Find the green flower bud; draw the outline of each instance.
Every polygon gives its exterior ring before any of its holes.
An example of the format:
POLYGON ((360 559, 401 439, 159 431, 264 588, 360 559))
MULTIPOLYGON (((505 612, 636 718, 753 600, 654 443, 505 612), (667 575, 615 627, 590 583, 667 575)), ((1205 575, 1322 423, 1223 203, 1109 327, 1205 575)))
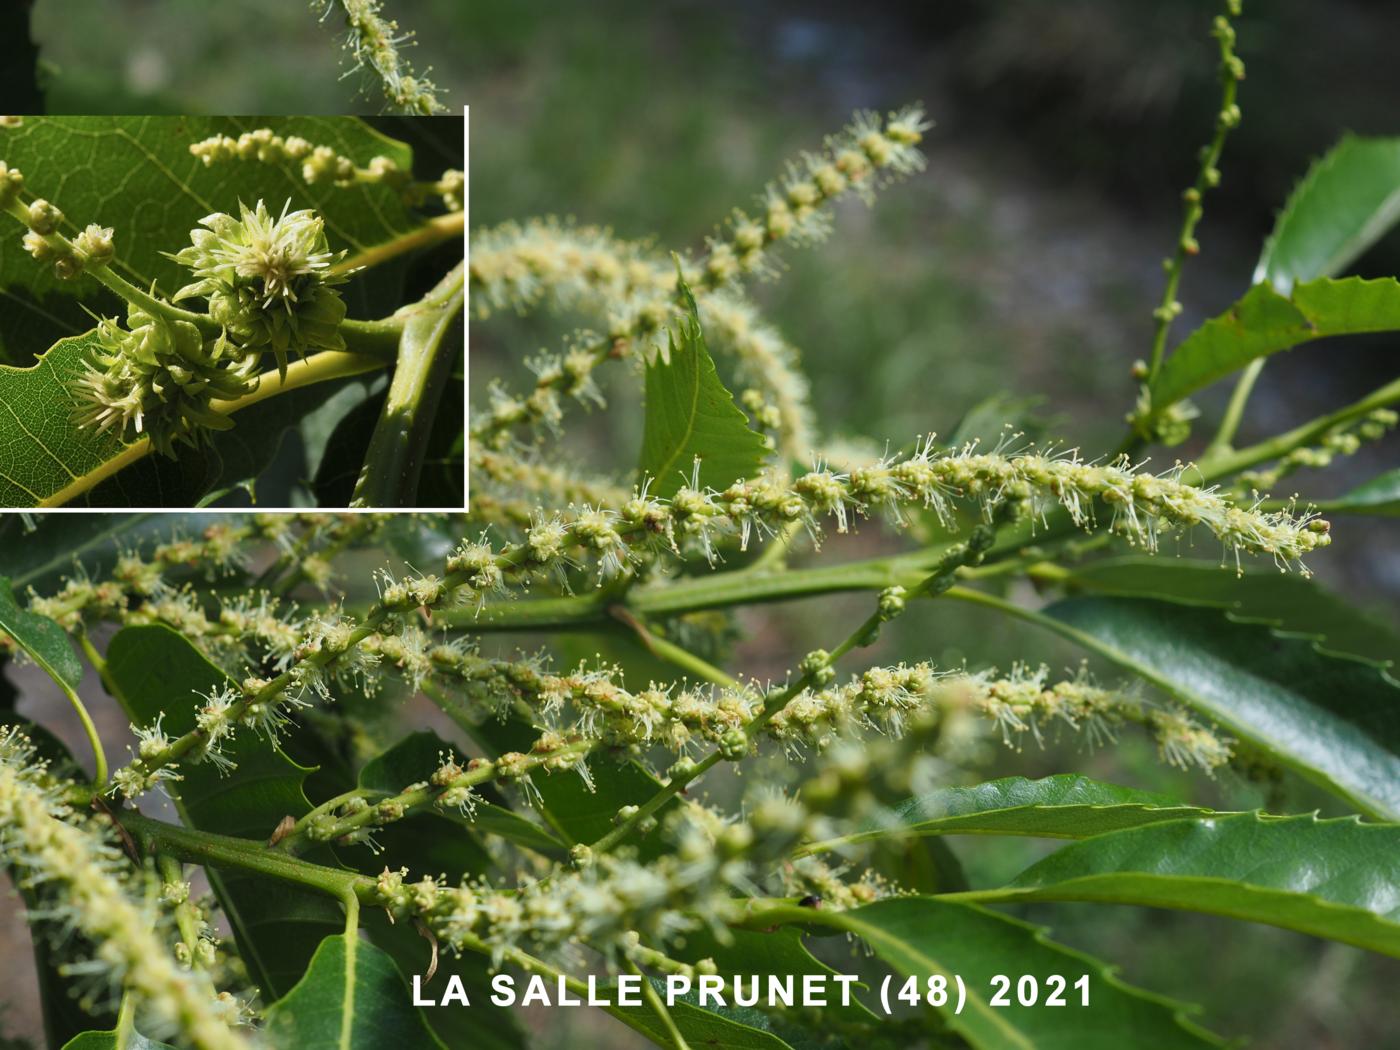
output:
POLYGON ((276 220, 260 200, 253 209, 241 204, 240 219, 219 212, 201 220, 202 229, 191 232, 192 244, 172 257, 201 279, 178 291, 175 298, 207 297, 210 315, 226 328, 230 340, 250 352, 272 351, 284 379, 291 352, 301 355, 322 350, 344 350, 345 343, 338 330, 346 315, 345 303, 333 288, 347 279, 331 271, 344 254, 330 251, 321 217, 309 210, 289 212, 290 201, 276 220))

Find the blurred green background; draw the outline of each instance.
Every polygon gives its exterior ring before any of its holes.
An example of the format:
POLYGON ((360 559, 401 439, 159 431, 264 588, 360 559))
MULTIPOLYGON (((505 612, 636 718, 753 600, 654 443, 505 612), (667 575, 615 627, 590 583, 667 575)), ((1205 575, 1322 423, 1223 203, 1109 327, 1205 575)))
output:
MULTIPOLYGON (((477 227, 544 214, 576 217, 672 248, 695 247, 733 205, 746 203, 788 158, 841 126, 854 110, 921 100, 938 124, 926 140, 929 170, 884 192, 875 208, 843 206, 828 244, 786 254, 787 273, 756 291, 769 316, 804 355, 824 436, 862 435, 897 446, 923 430, 949 431, 969 408, 998 391, 1032 399, 1044 432, 1095 453, 1115 444, 1134 393, 1128 367, 1147 352, 1162 257, 1174 241, 1180 195, 1214 119, 1215 93, 1210 0, 969 0, 861 4, 666 0, 518 1, 398 0, 389 7, 421 40, 412 60, 431 68, 451 105, 472 105, 471 221, 477 227)), ((1239 24, 1244 122, 1230 141, 1199 237, 1204 253, 1186 270, 1180 336, 1246 289, 1260 244, 1294 181, 1341 133, 1400 134, 1400 5, 1379 0, 1255 0, 1239 24)), ((378 104, 341 75, 332 32, 295 0, 246 0, 235 5, 173 0, 37 0, 33 25, 46 67, 47 103, 55 111, 375 112, 378 104)), ((1064 907, 1024 909, 1064 941, 1122 964, 1124 978, 1205 1006, 1202 1023, 1263 1047, 1384 1046, 1400 1026, 1393 995, 1400 964, 1280 931, 1170 913, 1064 907)), ((1395 375, 1393 340, 1319 344, 1274 362, 1263 374, 1242 438, 1266 436, 1359 396, 1395 375)), ((1035 776, 1067 768, 1207 802, 1335 811, 1329 802, 1292 780, 1266 788, 1226 776, 1216 783, 1165 771, 1146 744, 1130 737, 1113 751, 1085 757, 1068 745, 1018 754, 998 751, 990 773, 1035 776)), ((1079 655, 983 612, 931 605, 903 619, 869 658, 1007 664, 1013 656, 1066 668, 1079 655)), ((1338 523, 1335 546, 1311 563, 1326 585, 1390 615, 1400 594, 1400 529, 1354 519, 1338 523)), ((734 663, 756 673, 777 673, 836 624, 865 615, 859 597, 745 612, 734 663)), ((571 414, 567 441, 553 455, 596 470, 635 462, 641 412, 635 377, 613 370, 608 413, 571 414)), ((567 332, 567 318, 496 319, 472 327, 472 385, 479 396, 493 375, 523 383, 520 359, 567 332)), ((1395 466, 1395 436, 1323 475, 1300 473, 1290 487, 1322 498, 1395 466)), ((973 880, 1013 873, 1037 843, 954 842, 973 880)), ((580 1011, 537 1015, 546 1046, 621 1035, 580 1011)), ((874 527, 828 544, 828 559, 865 556, 898 543, 874 527)), ((1365 275, 1400 274, 1400 237, 1391 236, 1360 262, 1365 275)), ((1224 388, 1199 398, 1209 418, 1224 402, 1224 388)))

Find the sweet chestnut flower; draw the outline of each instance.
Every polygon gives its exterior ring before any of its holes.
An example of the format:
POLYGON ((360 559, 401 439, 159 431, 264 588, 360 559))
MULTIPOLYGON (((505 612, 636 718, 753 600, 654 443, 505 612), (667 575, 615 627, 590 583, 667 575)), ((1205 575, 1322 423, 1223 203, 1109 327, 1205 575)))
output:
POLYGON ((219 212, 201 219, 201 227, 191 233, 191 245, 171 257, 201 278, 177 292, 175 301, 198 297, 208 298, 210 315, 224 327, 230 341, 249 351, 271 351, 274 355, 284 378, 290 354, 345 349, 339 327, 346 314, 345 302, 333 288, 347 279, 332 269, 345 253, 330 251, 324 229, 324 220, 312 210, 289 211, 290 200, 276 219, 261 200, 252 209, 240 203, 240 218, 219 212))

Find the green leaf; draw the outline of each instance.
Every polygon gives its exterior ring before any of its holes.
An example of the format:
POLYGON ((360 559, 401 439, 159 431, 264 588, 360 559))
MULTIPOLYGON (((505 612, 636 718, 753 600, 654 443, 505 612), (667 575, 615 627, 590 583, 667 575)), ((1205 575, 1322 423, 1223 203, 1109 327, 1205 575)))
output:
POLYGON ((1253 279, 1255 283, 1266 281, 1286 296, 1296 282, 1335 275, 1345 269, 1400 220, 1400 138, 1362 138, 1348 135, 1315 163, 1293 191, 1265 245, 1253 279))
POLYGON ((1386 819, 1400 819, 1400 687, 1374 664, 1323 652, 1309 639, 1285 636, 1267 626, 1232 622, 1224 613, 1145 599, 1087 597, 1062 600, 1044 612, 1067 626, 1080 643, 1142 676, 1364 812, 1386 819))
POLYGON ((1324 513, 1345 513, 1390 516, 1400 516, 1400 468, 1384 473, 1353 489, 1338 499, 1318 502, 1317 508, 1324 513))
MULTIPOLYGON (((120 116, 30 117, 0 136, 0 158, 24 173, 26 190, 56 203, 68 217, 62 229, 71 236, 90 222, 115 228, 120 273, 134 284, 170 294, 188 282, 188 272, 162 253, 179 251, 201 218, 213 212, 236 212, 238 203, 264 199, 274 212, 290 199, 293 208, 314 208, 323 214, 332 248, 356 251, 384 242, 417 226, 417 219, 392 189, 383 185, 307 186, 294 164, 224 163, 207 166, 188 151, 191 144, 216 134, 237 135, 263 126, 334 148, 362 164, 382 154, 410 171, 414 160, 409 147, 380 134, 359 119, 346 117, 243 118, 120 116)), ((0 362, 27 365, 56 340, 86 331, 92 322, 80 305, 112 315, 118 307, 114 297, 88 278, 62 282, 22 250, 17 222, 0 215, 0 291, 6 294, 7 308, 0 312, 0 362)), ((353 313, 357 292, 348 288, 353 313)))
POLYGON ((845 912, 816 911, 807 922, 855 934, 898 973, 918 978, 921 984, 934 974, 946 977, 954 995, 949 1005, 939 1010, 946 1027, 978 1050, 1046 1050, 1072 1047, 1076 1050, 1115 1050, 1130 1046, 1169 1050, 1222 1045, 1219 1039, 1185 1019, 1187 1006, 1126 985, 1104 963, 1047 939, 1044 930, 970 904, 926 897, 895 897, 845 912), (1042 998, 1051 991, 1046 982, 1054 974, 1066 979, 1065 1007, 1021 1006, 1016 999, 1016 983, 1022 976, 1036 977, 1042 998), (1011 976, 1010 1006, 992 1006, 994 975, 1011 976), (1081 1007, 1072 983, 1086 973, 1089 977, 1090 1006, 1081 1007), (953 1010, 958 998, 954 976, 965 982, 966 1001, 960 1014, 953 1010))
POLYGON ((1196 911, 1279 926, 1400 957, 1400 825, 1364 823, 1353 817, 1324 820, 1313 815, 1282 817, 1245 813, 1175 821, 1110 833, 1067 846, 1022 872, 1004 890, 976 891, 963 897, 984 900, 1073 900, 1131 904, 1196 911))
POLYGON ((1393 277, 1372 280, 1350 277, 1338 280, 1323 278, 1295 285, 1286 297, 1267 284, 1257 284, 1225 313, 1204 323, 1171 354, 1152 383, 1152 404, 1159 410, 1263 357, 1321 337, 1400 330, 1400 285, 1393 277))
POLYGON ((0 629, 11 637, 35 662, 48 675, 67 692, 76 692, 83 676, 83 666, 77 655, 67 634, 59 624, 50 618, 20 609, 15 600, 10 580, 0 576, 0 629))
POLYGON ((266 1011, 266 1036, 273 1047, 291 1050, 382 1050, 387 1047, 416 1048, 440 1048, 444 1046, 428 1028, 419 1009, 413 1007, 410 990, 389 955, 369 943, 339 934, 323 939, 301 981, 266 1011))
MULTIPOLYGON (((792 1050, 792 1045, 772 1032, 773 1021, 765 1012, 752 1008, 713 1008, 694 1005, 698 997, 693 993, 678 998, 666 1009, 680 1033, 692 1047, 718 1048, 722 1050, 792 1050)), ((651 1006, 606 1008, 608 1012, 661 1047, 673 1046, 670 1036, 651 1006)), ((664 994, 664 986, 659 980, 652 981, 664 994)))
MULTIPOLYGON (((686 934, 685 943, 672 951, 676 958, 689 962, 711 958, 720 974, 746 976, 757 974, 800 977, 807 974, 833 974, 837 972, 811 954, 804 944, 800 931, 787 927, 764 932, 736 929, 727 931, 727 940, 722 942, 709 930, 701 928, 686 934)), ((839 998, 830 1000, 823 1014, 849 1024, 877 1024, 881 1019, 856 998, 847 1006, 839 998)))
POLYGON ((971 787, 948 787, 898 803, 890 820, 838 839, 816 844, 804 852, 816 852, 888 837, 960 834, 1020 835, 1040 837, 1084 838, 1119 829, 1213 813, 1209 810, 1184 805, 1168 797, 1112 785, 1074 774, 1060 774, 1037 780, 1015 777, 993 780, 971 787))
POLYGON ((1311 636, 1325 649, 1386 664, 1400 657, 1400 636, 1385 622, 1362 611, 1321 586, 1315 579, 1295 574, 1260 572, 1238 576, 1221 570, 1217 562, 1124 555, 1072 568, 1066 582, 1071 587, 1118 596, 1152 598, 1187 605, 1222 608, 1231 621, 1265 623, 1284 631, 1311 636))
MULTIPOLYGON (((284 816, 300 817, 311 809, 301 786, 310 769, 295 764, 276 747, 244 729, 226 746, 224 754, 238 765, 236 771, 224 776, 213 762, 181 765, 182 780, 169 786, 183 823, 192 828, 260 841, 268 838, 284 816)), ((208 870, 210 882, 231 923, 241 955, 255 984, 271 999, 286 993, 300 977, 320 939, 345 929, 340 908, 321 895, 284 886, 269 894, 265 880, 243 872, 208 870)), ((163 728, 171 738, 195 728, 195 713, 203 695, 233 682, 182 636, 162 625, 125 627, 114 636, 107 649, 107 680, 132 723, 146 727, 163 713, 163 728)))
POLYGON ((737 480, 758 474, 767 453, 761 435, 748 427, 749 422, 719 378, 707 348, 693 299, 682 281, 681 287, 690 314, 671 335, 669 355, 664 359, 659 357, 647 366, 645 384, 646 410, 640 468, 641 479, 652 479, 651 494, 662 498, 674 495, 691 477, 693 463, 699 460, 699 486, 724 489, 737 480))
POLYGON ((175 1050, 170 1044, 149 1039, 136 1030, 127 1034, 122 1042, 118 1043, 118 1031, 89 1031, 81 1033, 63 1045, 63 1050, 175 1050))

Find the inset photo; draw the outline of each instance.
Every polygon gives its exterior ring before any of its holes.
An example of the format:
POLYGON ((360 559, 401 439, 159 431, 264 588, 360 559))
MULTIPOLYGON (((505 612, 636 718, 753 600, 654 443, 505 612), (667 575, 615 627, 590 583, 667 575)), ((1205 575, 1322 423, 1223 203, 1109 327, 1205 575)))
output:
POLYGON ((0 433, 0 506, 11 508, 256 506, 461 508, 463 500, 465 122, 458 118, 230 117, 6 117, 0 129, 0 433))

